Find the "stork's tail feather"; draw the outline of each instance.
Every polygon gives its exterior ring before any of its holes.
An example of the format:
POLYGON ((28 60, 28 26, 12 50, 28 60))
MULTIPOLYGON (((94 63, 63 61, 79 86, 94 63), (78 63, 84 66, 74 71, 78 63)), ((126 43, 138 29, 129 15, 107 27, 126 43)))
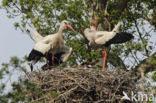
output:
POLYGON ((121 24, 121 21, 119 21, 117 25, 116 25, 112 31, 115 32, 116 31, 117 32, 121 24))
POLYGON ((128 41, 129 41, 135 37, 131 34, 126 32, 120 32, 116 34, 115 37, 114 37, 105 44, 107 46, 109 46, 111 44, 117 44, 124 43, 128 41))
POLYGON ((34 35, 42 35, 37 32, 37 31, 33 30, 32 33, 34 35))
POLYGON ((41 33, 40 35, 37 31, 33 30, 32 33, 32 35, 35 41, 36 42, 40 41, 43 37, 42 38, 41 33))

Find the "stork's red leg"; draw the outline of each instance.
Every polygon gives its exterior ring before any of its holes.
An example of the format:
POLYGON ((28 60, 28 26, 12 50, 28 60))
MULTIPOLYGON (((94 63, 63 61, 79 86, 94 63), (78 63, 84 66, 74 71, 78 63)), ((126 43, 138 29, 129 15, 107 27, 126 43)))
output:
POLYGON ((96 19, 94 23, 94 28, 96 28, 97 24, 97 16, 96 19))
POLYGON ((106 70, 105 69, 106 60, 107 54, 107 50, 106 47, 104 51, 102 51, 103 55, 103 66, 102 71, 106 70))
POLYGON ((54 67, 54 55, 52 55, 52 64, 54 67))

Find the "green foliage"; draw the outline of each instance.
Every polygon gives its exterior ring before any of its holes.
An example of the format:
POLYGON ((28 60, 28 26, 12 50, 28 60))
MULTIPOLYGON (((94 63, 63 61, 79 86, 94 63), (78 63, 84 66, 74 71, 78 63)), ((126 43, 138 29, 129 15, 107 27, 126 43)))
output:
POLYGON ((41 95, 41 91, 40 91, 38 87, 37 89, 37 86, 31 83, 27 80, 25 80, 24 83, 25 86, 26 84, 26 89, 33 92, 33 93, 37 95, 41 95))
POLYGON ((20 85, 16 83, 13 83, 12 85, 13 89, 13 93, 8 93, 8 95, 4 95, 5 91, 8 87, 7 82, 8 84, 9 80, 8 82, 9 78, 12 78, 13 74, 17 72, 17 71, 23 73, 21 72, 25 73, 26 71, 26 69, 24 65, 25 61, 24 59, 22 60, 15 56, 16 57, 11 57, 9 62, 8 63, 4 63, 1 65, 0 74, 0 102, 4 103, 8 103, 8 100, 11 98, 16 100, 11 100, 15 102, 19 100, 23 100, 25 98, 24 95, 24 94, 19 93, 23 90, 20 89, 20 85), (14 98, 15 97, 17 98, 14 98))
MULTIPOLYGON (((68 62, 71 66, 77 63, 77 61, 81 63, 83 61, 87 61, 90 59, 94 59, 92 60, 99 58, 101 54, 96 51, 90 51, 90 48, 92 48, 85 44, 88 43, 84 38, 83 40, 83 30, 88 27, 90 26, 89 21, 89 9, 92 9, 91 5, 93 2, 89 0, 83 0, 85 1, 77 0, 58 0, 60 1, 54 0, 3 0, 2 4, 8 12, 8 16, 12 17, 13 18, 17 17, 17 16, 21 18, 21 21, 14 24, 15 28, 19 28, 23 31, 28 32, 30 31, 29 28, 34 27, 44 36, 50 34, 50 33, 54 33, 58 30, 59 22, 60 22, 65 19, 71 21, 71 25, 73 26, 75 30, 79 32, 79 34, 75 36, 74 34, 69 31, 65 31, 68 32, 64 36, 67 45, 72 47, 73 49, 73 54, 68 62)), ((111 24, 112 29, 116 23, 117 23, 120 18, 124 21, 124 26, 121 28, 124 30, 132 29, 132 25, 133 26, 135 27, 134 22, 134 18, 136 21, 139 20, 141 21, 136 24, 141 28, 138 28, 143 30, 144 19, 153 25, 153 22, 151 23, 152 20, 151 20, 153 12, 148 12, 152 10, 153 10, 153 4, 147 0, 141 1, 142 0, 134 1, 136 0, 131 0, 125 8, 129 8, 127 9, 123 9, 122 14, 121 13, 121 8, 117 7, 120 5, 124 7, 124 5, 121 5, 123 1, 121 0, 117 0, 119 1, 110 1, 108 4, 108 13, 111 15, 106 15, 103 13, 103 9, 99 9, 94 12, 97 16, 100 24, 102 25, 103 29, 105 28, 104 24, 105 24, 104 20, 102 19, 106 17, 111 24), (150 16, 145 18, 145 16, 150 15, 151 13, 151 18, 150 16), (145 9, 144 6, 148 6, 145 9)), ((149 39, 145 39, 148 37, 149 38, 153 35, 146 34, 144 32, 136 31, 139 32, 134 34, 139 36, 139 39, 136 35, 137 39, 138 39, 136 43, 134 41, 125 45, 121 46, 120 51, 117 52, 119 53, 112 53, 116 56, 118 56, 124 53, 124 55, 130 57, 130 53, 137 56, 137 52, 133 51, 137 51, 141 53, 146 56, 150 55, 150 53, 153 49, 153 45, 149 45, 149 39), (151 48, 145 51, 145 48, 149 48, 147 47, 151 48), (129 49, 124 49, 127 48, 129 49)), ((118 60, 114 61, 115 60, 110 56, 107 57, 110 58, 106 61, 114 66, 118 64, 119 64, 118 60), (112 61, 116 64, 112 64, 111 60, 112 61)), ((117 46, 113 46, 114 49, 117 50, 117 46)), ((124 64, 125 60, 122 60, 123 64, 124 64)), ((119 66, 123 66, 124 65, 119 65, 119 66)), ((126 65, 129 66, 131 65, 126 65)))
POLYGON ((19 27, 19 23, 14 23, 15 30, 16 29, 19 27))
POLYGON ((21 85, 18 83, 13 83, 12 85, 13 89, 14 90, 6 95, 6 96, 11 99, 12 103, 21 101, 25 101, 26 95, 22 92, 21 85))
POLYGON ((156 81, 156 71, 152 76, 152 79, 155 83, 156 81))
MULTIPOLYGON (((127 31, 131 33, 135 36, 134 40, 124 44, 111 46, 108 50, 107 64, 109 64, 115 68, 122 68, 126 69, 130 66, 132 68, 140 63, 144 58, 149 56, 153 51, 155 47, 154 41, 149 41, 153 36, 154 32, 156 29, 156 19, 155 4, 154 0, 130 0, 126 5, 122 5, 122 1, 123 2, 127 0, 112 0, 108 2, 108 7, 107 11, 109 15, 104 13, 105 9, 104 4, 102 4, 102 0, 2 0, 2 6, 7 12, 9 18, 14 18, 19 17, 21 21, 16 21, 14 24, 15 29, 20 29, 24 32, 29 32, 32 30, 29 28, 34 28, 40 33, 44 36, 57 32, 59 24, 62 20, 66 19, 70 21, 73 28, 78 32, 77 36, 70 31, 65 31, 64 38, 67 45, 73 48, 73 51, 71 56, 67 63, 70 67, 78 64, 76 63, 81 63, 85 61, 95 60, 101 57, 101 50, 95 50, 87 45, 88 41, 83 38, 83 33, 84 29, 90 26, 89 14, 89 10, 92 9, 91 4, 95 1, 99 8, 94 11, 96 16, 98 17, 99 25, 101 25, 102 30, 109 30, 108 25, 106 22, 105 17, 109 21, 111 30, 117 23, 120 18, 123 22, 123 24, 119 31, 127 31), (133 66, 128 63, 126 62, 132 62, 133 66), (147 23, 152 27, 147 27, 147 23), (141 54, 143 58, 139 58, 141 54)), ((22 60, 16 57, 12 57, 9 63, 2 63, 2 67, 0 70, 0 80, 4 79, 6 75, 10 75, 15 69, 26 73, 27 71, 24 65, 26 57, 22 60)), ((15 83, 12 85, 14 90, 11 94, 8 94, 8 97, 12 99, 13 102, 24 101, 26 97, 22 93, 20 89, 21 84, 15 83)), ((39 96, 44 96, 40 92, 39 88, 32 84, 26 81, 24 83, 28 89, 39 96)), ((7 102, 9 99, 0 95, 0 102, 7 102)), ((5 86, 3 82, 0 86, 0 92, 4 93, 3 92, 5 86)), ((53 91, 49 93, 56 98, 59 95, 53 91)), ((155 82, 155 72, 152 77, 155 82)), ((156 63, 154 59, 152 62, 156 63)))
POLYGON ((8 98, 5 96, 1 96, 0 94, 0 102, 3 103, 8 103, 8 98))

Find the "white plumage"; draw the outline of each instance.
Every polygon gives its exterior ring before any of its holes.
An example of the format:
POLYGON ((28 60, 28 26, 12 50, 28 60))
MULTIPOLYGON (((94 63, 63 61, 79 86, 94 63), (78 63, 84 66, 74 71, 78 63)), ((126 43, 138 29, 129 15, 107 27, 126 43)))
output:
POLYGON ((53 34, 43 37, 36 31, 34 31, 33 30, 32 35, 35 41, 35 43, 34 47, 32 51, 29 55, 28 59, 29 63, 29 65, 32 65, 32 62, 34 65, 37 61, 35 60, 37 57, 35 56, 45 56, 46 53, 51 52, 53 56, 54 55, 60 53, 64 53, 61 57, 62 61, 65 62, 68 58, 70 55, 72 51, 72 48, 69 47, 64 44, 64 41, 62 36, 62 32, 64 29, 68 29, 68 28, 72 30, 74 32, 76 31, 70 26, 68 21, 64 20, 63 20, 60 25, 59 31, 57 33, 53 34), (35 63, 34 60, 36 61, 35 63))
POLYGON ((51 47, 51 46, 48 42, 48 44, 41 42, 37 42, 34 47, 33 49, 34 49, 42 53, 43 54, 47 53, 50 49, 51 47))
POLYGON ((89 45, 93 44, 97 44, 102 45, 104 44, 111 39, 116 35, 119 28, 121 24, 121 22, 119 22, 114 28, 113 30, 109 32, 110 31, 96 31, 95 29, 91 28, 87 28, 84 30, 84 34, 87 39, 88 39, 89 43, 89 45))
MULTIPOLYGON (((126 42, 132 39, 133 38, 132 34, 125 32, 117 32, 121 24, 120 20, 117 25, 116 25, 112 31, 96 31, 95 27, 97 22, 97 19, 95 22, 95 26, 93 26, 90 28, 86 28, 84 31, 84 35, 87 39, 89 42, 90 47, 92 45, 101 45, 107 47, 112 44, 117 44, 126 42)), ((104 56, 103 61, 103 66, 102 70, 106 69, 105 68, 105 63, 107 55, 106 49, 105 47, 105 51, 103 51, 104 56)))

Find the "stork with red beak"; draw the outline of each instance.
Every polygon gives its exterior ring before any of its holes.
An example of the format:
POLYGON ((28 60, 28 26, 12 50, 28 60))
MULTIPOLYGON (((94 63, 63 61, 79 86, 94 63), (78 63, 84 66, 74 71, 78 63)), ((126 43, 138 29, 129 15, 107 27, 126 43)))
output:
MULTIPOLYGON (((37 63, 38 59, 39 61, 41 57, 46 57, 46 54, 47 56, 48 52, 51 52, 52 54, 52 61, 54 61, 54 56, 59 54, 61 53, 61 58, 60 55, 59 56, 62 62, 68 61, 67 60, 69 57, 72 51, 72 48, 69 47, 64 44, 64 40, 62 36, 62 33, 64 29, 69 29, 76 33, 76 31, 72 28, 67 20, 63 20, 60 25, 58 32, 54 34, 48 35, 44 37, 41 36, 37 31, 33 31, 32 34, 34 38, 35 42, 34 48, 32 50, 29 55, 27 61, 28 59, 28 64, 29 64, 31 68, 31 72, 33 69, 33 65, 37 63)), ((53 64, 54 66, 54 63, 53 64)))
POLYGON ((97 19, 95 22, 95 25, 90 28, 86 28, 84 31, 84 35, 87 39, 89 41, 89 45, 92 46, 92 45, 105 46, 105 50, 102 51, 103 55, 104 55, 103 60, 103 65, 102 69, 104 72, 105 68, 105 64, 106 62, 107 53, 106 49, 109 45, 114 44, 124 43, 132 39, 133 37, 133 35, 129 33, 125 32, 118 32, 118 30, 121 24, 120 20, 118 23, 114 28, 112 31, 96 31, 97 19))

